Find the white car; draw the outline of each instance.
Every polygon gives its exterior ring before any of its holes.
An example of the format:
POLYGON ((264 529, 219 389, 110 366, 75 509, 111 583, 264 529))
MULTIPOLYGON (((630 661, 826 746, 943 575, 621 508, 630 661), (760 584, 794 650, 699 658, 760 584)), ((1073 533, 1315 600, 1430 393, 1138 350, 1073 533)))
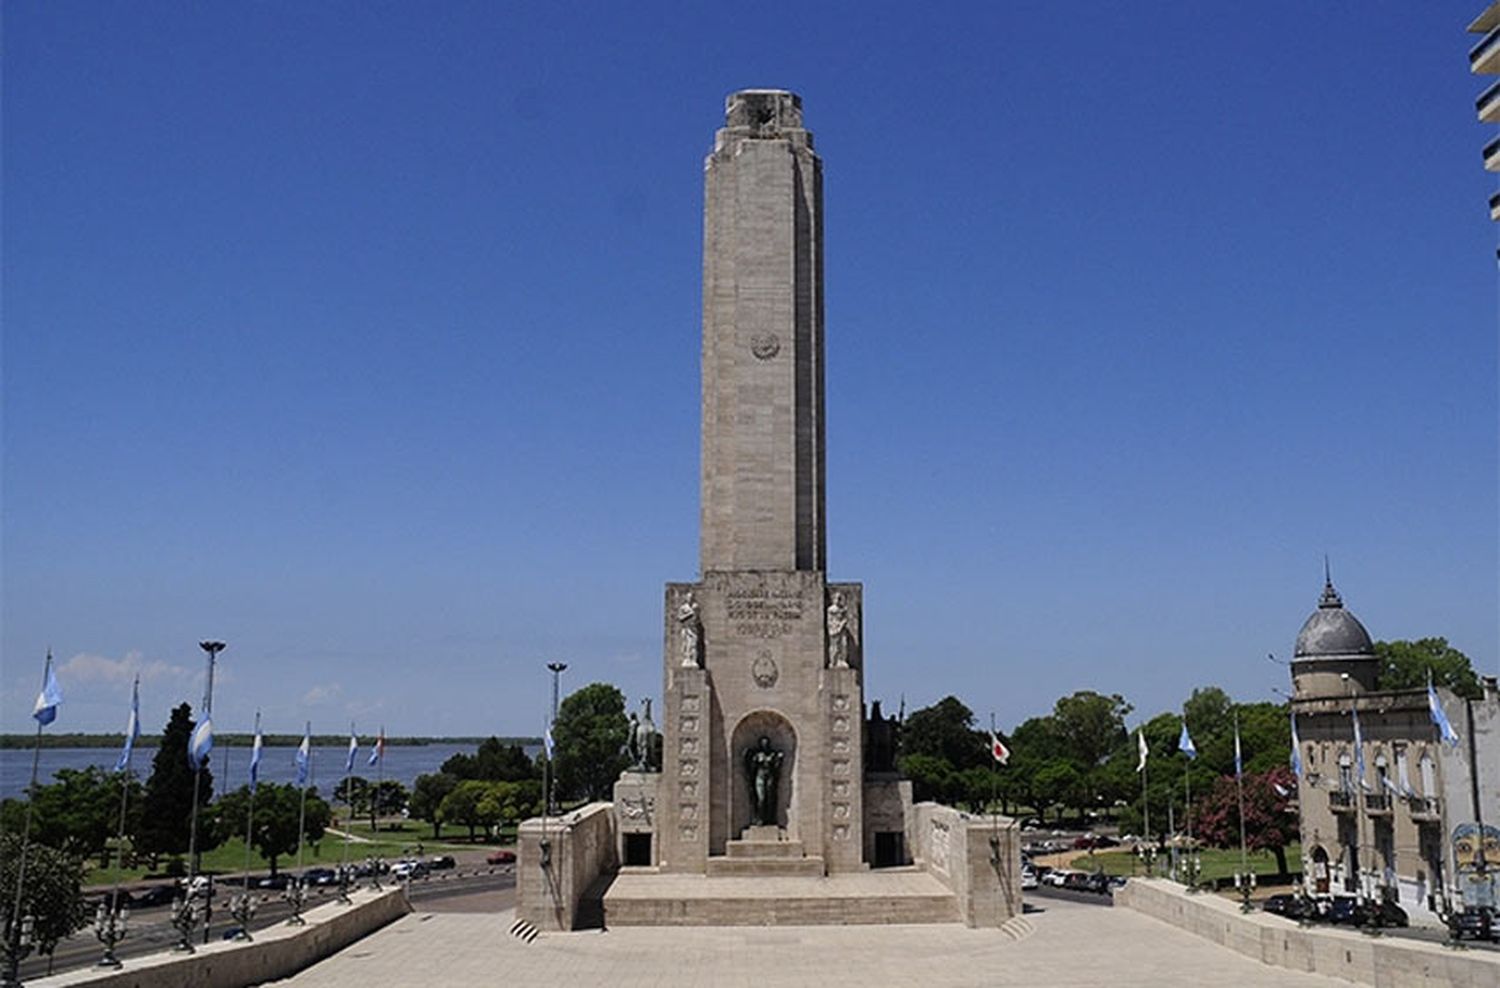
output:
POLYGON ((1064 869, 1054 869, 1046 874, 1043 879, 1044 883, 1054 887, 1063 887, 1067 876, 1070 872, 1064 869))
POLYGON ((1039 882, 1035 872, 1031 867, 1022 868, 1021 877, 1021 886, 1022 890, 1035 889, 1039 887, 1039 882))

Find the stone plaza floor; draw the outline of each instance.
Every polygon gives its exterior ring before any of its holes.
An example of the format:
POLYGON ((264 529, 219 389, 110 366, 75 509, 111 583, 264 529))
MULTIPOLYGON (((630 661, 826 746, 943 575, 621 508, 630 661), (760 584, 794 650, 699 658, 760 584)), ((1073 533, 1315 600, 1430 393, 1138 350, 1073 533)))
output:
POLYGON ((1031 931, 1017 939, 997 930, 971 930, 957 925, 766 927, 634 927, 566 934, 542 934, 530 945, 508 935, 514 914, 416 911, 282 984, 303 988, 370 988, 373 984, 454 988, 502 985, 618 986, 622 988, 832 986, 867 988, 889 985, 952 986, 1110 986, 1114 988, 1231 985, 1241 988, 1349 985, 1347 981, 1266 966, 1128 909, 1047 899, 1025 917, 1031 931))

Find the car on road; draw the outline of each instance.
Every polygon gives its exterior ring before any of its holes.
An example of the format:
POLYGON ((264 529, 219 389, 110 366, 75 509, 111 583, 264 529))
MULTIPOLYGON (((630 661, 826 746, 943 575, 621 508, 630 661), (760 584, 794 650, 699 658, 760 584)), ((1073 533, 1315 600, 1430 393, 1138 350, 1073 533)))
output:
POLYGON ((301 874, 301 881, 305 886, 320 885, 330 885, 336 883, 338 879, 338 874, 334 869, 323 867, 309 868, 301 874))
POLYGON ((1405 911, 1395 903, 1384 901, 1365 903, 1351 896, 1335 896, 1325 916, 1320 911, 1315 917, 1335 924, 1357 926, 1404 927, 1409 926, 1409 919, 1405 911))
POLYGON ((399 881, 406 881, 424 877, 428 874, 428 868, 426 864, 420 861, 407 859, 399 862, 391 868, 391 877, 399 881))
POLYGON ((1461 911, 1453 913, 1449 919, 1449 926, 1455 939, 1485 939, 1500 942, 1500 922, 1492 911, 1486 908, 1477 906, 1467 906, 1461 911))
POLYGON ((283 890, 287 888, 290 880, 286 873, 281 873, 274 875, 261 876, 252 880, 253 887, 274 890, 283 890))
POLYGON ((457 864, 456 860, 450 855, 434 855, 428 863, 429 868, 434 871, 441 870, 449 870, 455 868, 457 864))
POLYGON ((1072 873, 1065 869, 1052 869, 1042 876, 1041 881, 1048 886, 1061 888, 1065 886, 1068 875, 1072 873))
POLYGON ((132 904, 133 908, 147 908, 171 904, 178 898, 180 890, 176 883, 169 883, 152 886, 135 894, 132 904))
POLYGON ((1312 902, 1301 895, 1288 893, 1270 895, 1262 904, 1262 911, 1270 914, 1282 916, 1289 919, 1312 918, 1312 902))
POLYGON ((1030 867, 1023 867, 1021 873, 1021 888, 1024 890, 1035 889, 1039 887, 1039 880, 1036 871, 1030 867))
POLYGON ((490 853, 485 859, 487 864, 494 865, 513 863, 516 861, 516 855, 514 851, 505 849, 498 849, 490 853))

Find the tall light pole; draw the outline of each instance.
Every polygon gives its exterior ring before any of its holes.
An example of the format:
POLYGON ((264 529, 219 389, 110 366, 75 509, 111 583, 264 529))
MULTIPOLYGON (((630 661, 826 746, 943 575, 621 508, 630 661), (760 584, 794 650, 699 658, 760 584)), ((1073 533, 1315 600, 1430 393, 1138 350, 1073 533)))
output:
MULTIPOLYGON (((559 688, 560 674, 567 669, 567 664, 562 662, 549 662, 546 667, 552 672, 552 698, 551 717, 548 723, 548 730, 550 735, 558 715, 559 705, 559 688)), ((557 781, 556 767, 551 765, 552 759, 549 754, 548 765, 552 768, 550 784, 546 797, 550 811, 555 813, 558 808, 556 797, 557 781)), ((555 736, 553 740, 555 746, 555 736)))
MULTIPOLYGON (((190 834, 188 886, 182 904, 184 922, 179 928, 184 936, 176 949, 190 952, 192 948, 190 941, 192 925, 185 921, 190 914, 193 886, 198 870, 198 859, 196 846, 202 771, 204 760, 193 755, 194 775, 193 798, 190 810, 190 834)), ((203 723, 211 721, 214 672, 217 655, 226 648, 226 643, 216 640, 205 640, 198 643, 207 655, 207 670, 205 694, 202 712, 203 723)), ((193 736, 189 736, 189 751, 191 755, 193 744, 193 736)), ((210 900, 205 895, 205 911, 210 900)))

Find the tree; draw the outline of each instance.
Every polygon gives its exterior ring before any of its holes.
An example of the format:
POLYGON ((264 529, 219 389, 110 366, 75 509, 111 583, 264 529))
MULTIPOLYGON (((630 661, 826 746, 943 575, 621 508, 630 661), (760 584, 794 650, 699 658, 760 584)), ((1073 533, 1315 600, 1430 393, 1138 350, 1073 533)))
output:
MULTIPOLYGON (((30 843, 27 847, 25 882, 21 889, 21 913, 32 915, 34 920, 34 939, 40 953, 50 957, 57 943, 85 925, 89 916, 81 891, 84 866, 81 858, 42 844, 30 843)), ((0 889, 4 889, 4 907, 8 912, 14 908, 22 841, 19 832, 0 833, 0 889)))
POLYGON ((1091 691, 1080 691, 1056 701, 1053 716, 1058 734, 1066 747, 1066 752, 1085 773, 1099 765, 1125 739, 1124 718, 1134 709, 1118 694, 1104 695, 1091 691))
POLYGON ((479 780, 466 780, 458 783, 443 799, 440 808, 443 820, 458 823, 468 827, 470 840, 474 840, 476 827, 486 824, 485 812, 480 809, 480 804, 490 793, 490 784, 479 780))
POLYGON ((900 756, 897 768, 913 783, 913 799, 918 802, 933 801, 948 803, 955 788, 954 781, 956 774, 951 764, 943 758, 929 754, 918 753, 900 756))
POLYGON ((408 804, 410 795, 405 787, 395 780, 382 780, 369 787, 366 794, 366 808, 369 814, 372 830, 378 830, 378 817, 400 813, 408 804))
POLYGON ((1430 677, 1434 685, 1446 687, 1459 696, 1474 699, 1482 698, 1483 692, 1469 658, 1462 652, 1450 646, 1445 638, 1437 637, 1410 641, 1401 640, 1374 642, 1374 650, 1381 663, 1376 686, 1381 690, 1425 689, 1430 677))
POLYGON ((420 775, 414 780, 413 790, 408 805, 409 812, 413 817, 433 824, 433 840, 441 839, 441 826, 446 818, 443 813, 442 806, 444 800, 460 782, 460 778, 445 772, 420 775))
MULTIPOLYGON (((31 795, 32 811, 31 839, 76 856, 100 855, 102 865, 106 865, 111 842, 118 832, 122 787, 127 784, 123 773, 107 773, 96 765, 83 770, 59 769, 52 784, 37 786, 31 795)), ((6 800, 0 808, 0 827, 18 832, 23 828, 26 800, 6 800)), ((126 832, 134 832, 140 821, 141 784, 133 779, 128 782, 130 791, 127 806, 126 832)))
MULTIPOLYGON (((1296 782, 1289 768, 1284 765, 1259 774, 1246 774, 1243 779, 1245 815, 1245 844, 1249 850, 1269 850, 1275 855, 1279 873, 1287 873, 1285 847, 1299 839, 1297 814, 1290 805, 1288 796, 1282 796, 1276 787, 1288 793, 1296 791, 1296 782)), ((1220 777, 1195 807, 1195 835, 1213 846, 1226 848, 1239 846, 1240 838, 1239 800, 1235 779, 1231 774, 1220 777)))
POLYGON ((1059 804, 1078 806, 1079 802, 1079 793, 1083 788, 1083 776, 1068 758, 1058 757, 1047 761, 1038 768, 1033 779, 1033 786, 1038 802, 1037 807, 1039 815, 1044 817, 1046 807, 1059 804))
POLYGON ((338 781, 333 790, 333 797, 336 802, 343 805, 351 818, 366 813, 369 804, 371 784, 361 776, 346 776, 338 781))
POLYGON ((623 694, 613 685, 593 682, 563 699, 553 730, 557 778, 560 792, 567 797, 593 800, 608 797, 613 784, 630 761, 624 751, 629 731, 623 694))
MULTIPOLYGON (((190 704, 184 703, 173 710, 162 736, 145 789, 138 846, 154 859, 157 854, 180 855, 189 851, 190 823, 194 790, 194 772, 188 761, 188 743, 195 725, 190 704)), ((200 808, 208 806, 213 792, 213 776, 206 764, 201 770, 198 793, 200 808)), ((213 848, 211 828, 200 828, 198 852, 213 848)))
POLYGON ((974 713, 955 697, 950 695, 930 706, 915 711, 906 718, 900 732, 900 752, 902 756, 922 755, 940 759, 956 770, 985 765, 988 754, 987 737, 974 728, 974 713))
MULTIPOLYGON (((268 861, 272 875, 277 874, 278 858, 295 852, 298 844, 299 822, 302 818, 301 789, 289 784, 262 783, 255 793, 250 830, 252 846, 268 861)), ((235 837, 243 838, 246 832, 247 805, 251 796, 246 785, 222 797, 216 806, 215 829, 220 842, 235 837)), ((331 807, 310 789, 306 800, 304 825, 300 833, 307 842, 316 842, 322 838, 331 818, 331 807)))

